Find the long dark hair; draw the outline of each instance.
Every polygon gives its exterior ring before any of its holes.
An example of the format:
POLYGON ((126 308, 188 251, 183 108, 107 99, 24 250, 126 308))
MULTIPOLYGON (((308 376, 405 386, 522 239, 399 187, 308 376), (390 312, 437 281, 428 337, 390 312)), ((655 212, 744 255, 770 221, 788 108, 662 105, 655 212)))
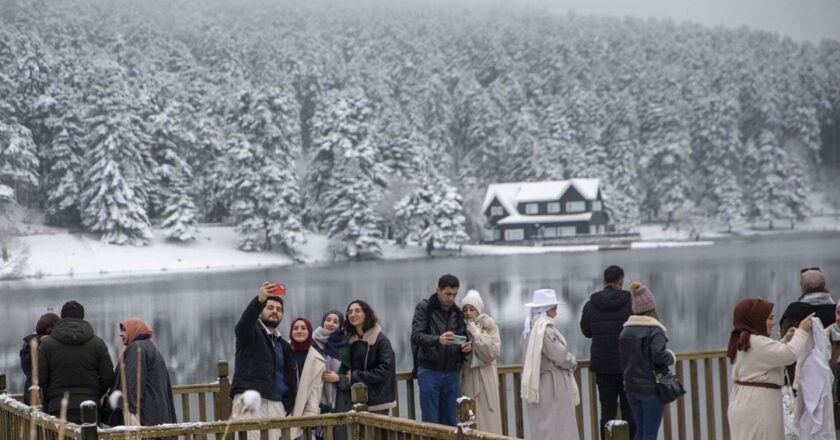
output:
POLYGON ((370 305, 362 300, 355 300, 348 304, 345 314, 344 328, 347 335, 352 335, 356 333, 356 329, 350 322, 348 318, 350 306, 357 303, 362 309, 365 314, 365 320, 362 327, 363 333, 374 327, 378 323, 378 319, 370 305))

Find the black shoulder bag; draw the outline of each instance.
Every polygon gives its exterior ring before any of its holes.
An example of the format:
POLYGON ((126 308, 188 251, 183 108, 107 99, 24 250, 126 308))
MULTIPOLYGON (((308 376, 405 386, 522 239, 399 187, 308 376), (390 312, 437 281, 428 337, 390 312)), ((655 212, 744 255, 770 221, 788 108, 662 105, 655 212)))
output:
POLYGON ((656 391, 659 398, 663 404, 667 404, 676 400, 687 393, 683 384, 678 377, 669 370, 664 374, 654 372, 656 383, 656 391))

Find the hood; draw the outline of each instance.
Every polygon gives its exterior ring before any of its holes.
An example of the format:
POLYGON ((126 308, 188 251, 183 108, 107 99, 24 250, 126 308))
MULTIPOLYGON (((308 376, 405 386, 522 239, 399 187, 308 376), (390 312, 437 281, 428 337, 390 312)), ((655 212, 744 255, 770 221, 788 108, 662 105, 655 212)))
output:
POLYGON ((76 318, 63 318, 54 327, 50 337, 66 345, 80 345, 86 343, 95 336, 93 329, 87 321, 76 318))
POLYGON ((631 301, 631 295, 626 291, 607 287, 602 291, 591 294, 590 301, 593 306, 602 311, 615 311, 627 306, 631 301))

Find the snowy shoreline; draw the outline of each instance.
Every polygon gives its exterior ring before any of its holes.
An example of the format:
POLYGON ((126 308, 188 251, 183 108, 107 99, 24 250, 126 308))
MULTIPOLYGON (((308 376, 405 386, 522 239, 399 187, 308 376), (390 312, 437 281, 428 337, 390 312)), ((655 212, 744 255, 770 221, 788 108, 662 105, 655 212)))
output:
MULTIPOLYGON (((189 273, 239 271, 288 266, 298 264, 284 254, 268 252, 255 253, 236 250, 236 234, 233 227, 217 226, 205 226, 200 228, 195 241, 188 243, 168 243, 160 230, 156 230, 150 246, 140 247, 108 245, 87 234, 54 233, 23 236, 17 239, 17 244, 26 248, 28 253, 27 265, 22 274, 9 280, 34 280, 41 279, 58 280, 95 279, 189 273)), ((526 254, 536 254, 599 251, 599 245, 537 246, 477 245, 463 245, 461 252, 445 251, 432 257, 467 257, 526 254)), ((642 229, 642 239, 628 244, 628 248, 634 250, 715 245, 712 240, 690 241, 681 237, 658 234, 659 226, 642 229)), ((303 248, 303 265, 332 264, 325 257, 327 237, 317 234, 309 234, 307 243, 303 248)), ((383 247, 383 261, 428 258, 422 246, 400 246, 387 242, 383 247)), ((793 231, 801 233, 813 233, 813 231, 793 231)), ((790 231, 782 231, 786 236, 790 231)))

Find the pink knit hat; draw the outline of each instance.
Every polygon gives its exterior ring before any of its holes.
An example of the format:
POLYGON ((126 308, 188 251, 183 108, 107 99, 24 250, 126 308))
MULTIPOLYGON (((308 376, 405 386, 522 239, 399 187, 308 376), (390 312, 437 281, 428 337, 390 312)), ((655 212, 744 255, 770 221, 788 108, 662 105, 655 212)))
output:
POLYGON ((632 309, 632 313, 639 314, 655 310, 656 308, 656 302, 653 295, 646 286, 638 282, 632 282, 629 287, 631 293, 632 309))

